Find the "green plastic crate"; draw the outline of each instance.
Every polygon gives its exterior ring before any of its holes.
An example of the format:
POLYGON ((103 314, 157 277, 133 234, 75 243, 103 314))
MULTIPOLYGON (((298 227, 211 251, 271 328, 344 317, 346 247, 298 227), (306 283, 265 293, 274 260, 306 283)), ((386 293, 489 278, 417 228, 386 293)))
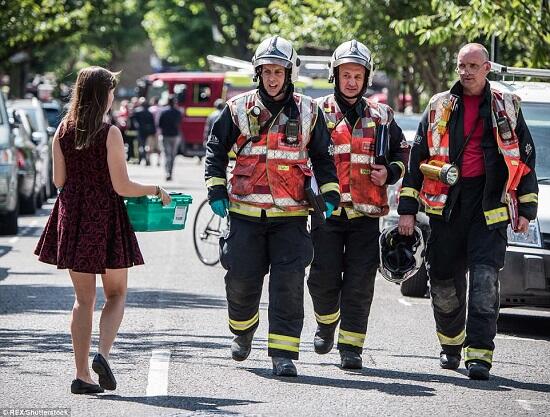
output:
POLYGON ((172 200, 169 205, 163 206, 160 198, 148 196, 125 199, 128 215, 134 231, 139 232, 164 231, 177 230, 184 229, 189 205, 192 203, 192 196, 179 193, 170 193, 172 200))

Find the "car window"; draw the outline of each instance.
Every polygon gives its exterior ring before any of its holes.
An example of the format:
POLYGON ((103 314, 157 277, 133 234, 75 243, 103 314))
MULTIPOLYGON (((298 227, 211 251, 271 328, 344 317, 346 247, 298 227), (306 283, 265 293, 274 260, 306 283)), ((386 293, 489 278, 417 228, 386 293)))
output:
POLYGON ((44 110, 46 117, 48 121, 48 125, 57 128, 61 120, 61 114, 59 110, 54 108, 44 108, 44 110))
POLYGON ((550 103, 529 103, 523 102, 521 106, 524 117, 534 142, 536 151, 536 172, 538 178, 550 178, 550 103))

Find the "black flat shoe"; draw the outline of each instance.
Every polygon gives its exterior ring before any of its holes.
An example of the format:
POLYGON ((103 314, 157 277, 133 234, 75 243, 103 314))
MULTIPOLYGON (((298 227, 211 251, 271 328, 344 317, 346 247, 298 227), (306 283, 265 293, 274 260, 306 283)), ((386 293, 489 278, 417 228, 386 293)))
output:
POLYGON ((94 357, 92 364, 92 368, 95 373, 99 375, 99 385, 103 388, 107 390, 115 390, 117 385, 116 380, 106 359, 98 352, 94 357))
POLYGON ((71 384, 71 393, 76 394, 90 394, 103 393, 104 389, 97 384, 90 384, 83 381, 79 379, 74 379, 71 384))
POLYGON ((272 357, 273 369, 273 374, 277 376, 296 377, 297 375, 297 370, 292 360, 288 358, 280 357, 272 357))

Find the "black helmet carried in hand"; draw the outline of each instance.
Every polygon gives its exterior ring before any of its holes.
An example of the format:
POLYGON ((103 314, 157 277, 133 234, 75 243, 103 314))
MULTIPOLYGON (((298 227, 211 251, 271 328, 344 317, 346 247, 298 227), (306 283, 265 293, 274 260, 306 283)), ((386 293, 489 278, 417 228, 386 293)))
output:
POLYGON ((417 273, 422 264, 424 252, 424 243, 421 230, 417 227, 414 228, 414 232, 411 236, 407 236, 399 234, 397 225, 385 228, 382 232, 379 239, 380 249, 380 259, 379 270, 385 279, 394 283, 402 283, 417 273))

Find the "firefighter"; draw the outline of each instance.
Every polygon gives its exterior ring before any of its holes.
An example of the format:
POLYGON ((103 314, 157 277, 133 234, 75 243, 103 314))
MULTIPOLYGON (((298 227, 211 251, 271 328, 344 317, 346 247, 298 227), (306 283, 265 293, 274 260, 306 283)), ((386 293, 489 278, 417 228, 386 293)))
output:
POLYGON ((527 232, 530 220, 536 219, 538 190, 535 172, 535 147, 521 111, 518 96, 492 89, 486 77, 491 67, 487 50, 480 44, 470 43, 461 48, 458 54, 456 71, 460 78, 449 91, 439 93, 432 97, 420 123, 411 153, 409 171, 404 180, 398 208, 400 233, 407 235, 412 233, 420 200, 430 218, 431 233, 427 243, 426 261, 437 334, 442 349, 440 353, 440 366, 445 369, 457 369, 460 364, 462 347, 469 378, 486 380, 490 377, 499 308, 499 291, 498 272, 504 265, 508 223, 518 232, 527 232), (465 282, 468 271, 469 285, 465 282))
POLYGON ((312 236, 315 255, 307 282, 313 301, 316 320, 318 325, 314 340, 315 351, 319 354, 327 354, 333 347, 335 329, 340 321, 337 349, 340 353, 342 369, 362 369, 362 353, 373 295, 375 278, 379 260, 379 218, 389 212, 386 188, 388 184, 393 184, 404 175, 408 157, 409 147, 400 128, 393 119, 393 110, 386 105, 372 102, 362 97, 373 78, 373 65, 371 53, 365 45, 355 40, 342 43, 331 57, 329 81, 335 83, 334 93, 317 99, 335 146, 335 160, 340 185, 341 205, 325 223, 313 217, 312 224, 312 236))
POLYGON ((227 271, 225 278, 230 330, 235 336, 231 347, 232 359, 244 361, 249 356, 253 336, 259 322, 259 306, 264 277, 269 271, 269 320, 268 355, 272 358, 274 375, 297 376, 297 370, 292 360, 298 359, 300 339, 303 323, 303 296, 305 269, 312 261, 313 248, 306 226, 309 206, 305 197, 304 187, 306 178, 312 176, 312 170, 308 165, 308 157, 326 202, 328 217, 339 202, 338 180, 331 150, 331 140, 323 117, 315 101, 309 97, 295 93, 293 83, 297 80, 299 59, 290 42, 275 35, 260 43, 252 60, 255 73, 254 79, 260 81, 257 89, 238 95, 229 101, 213 125, 207 144, 205 175, 209 201, 213 212, 223 217, 230 213, 230 229, 228 235, 221 239, 221 264, 227 271), (228 154, 232 149, 237 156, 231 179, 226 188, 226 169, 228 162, 228 154))

